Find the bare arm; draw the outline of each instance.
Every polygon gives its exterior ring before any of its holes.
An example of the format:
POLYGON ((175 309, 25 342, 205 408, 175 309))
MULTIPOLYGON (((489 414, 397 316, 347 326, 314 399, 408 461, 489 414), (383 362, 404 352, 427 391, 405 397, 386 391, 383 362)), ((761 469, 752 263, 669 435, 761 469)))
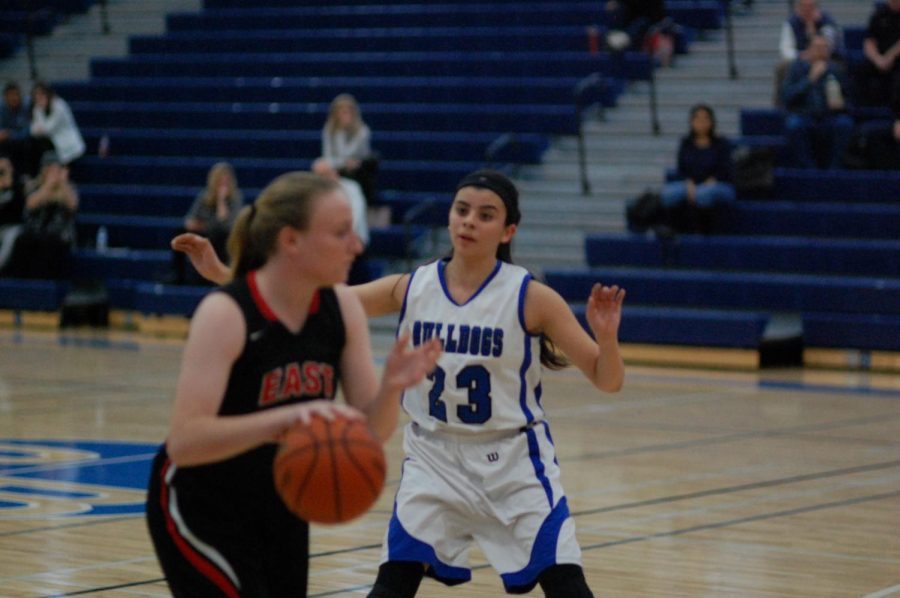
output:
POLYGON ((372 428, 382 440, 387 440, 395 430, 399 413, 400 395, 405 388, 417 383, 434 368, 441 347, 439 339, 435 339, 414 349, 408 349, 409 338, 404 336, 398 339, 386 361, 380 384, 377 379, 373 362, 366 315, 356 294, 347 287, 336 287, 346 331, 347 340, 341 360, 342 376, 342 385, 347 403, 359 409, 367 416, 372 428))
POLYGON ((221 293, 213 293, 202 301, 192 321, 189 336, 185 346, 167 443, 167 449, 173 461, 182 466, 209 463, 229 458, 268 442, 274 442, 288 428, 298 422, 308 422, 313 413, 328 418, 337 410, 359 418, 355 410, 326 401, 315 401, 264 410, 245 415, 219 416, 218 412, 225 393, 231 368, 244 347, 245 325, 239 309, 232 299, 221 293))
POLYGON ((886 54, 881 54, 878 50, 876 42, 874 38, 865 38, 863 46, 863 50, 865 57, 875 65, 879 70, 886 71, 892 67, 896 54, 889 50, 886 54))
POLYGON ((208 239, 193 233, 184 233, 173 238, 170 244, 173 250, 183 252, 187 254, 196 270, 205 278, 217 284, 224 284, 230 280, 231 274, 229 269, 218 257, 208 239))
POLYGON ((410 279, 410 274, 392 274, 370 282, 351 287, 361 302, 367 317, 375 317, 400 312, 410 279))
POLYGON ((621 317, 621 309, 626 291, 616 286, 609 287, 595 284, 587 303, 586 316, 594 335, 593 340, 579 323, 566 302, 556 291, 541 283, 532 280, 527 290, 525 314, 527 328, 534 333, 542 333, 549 337, 598 389, 608 392, 615 392, 621 389, 624 382, 624 365, 620 352, 617 334, 621 317))

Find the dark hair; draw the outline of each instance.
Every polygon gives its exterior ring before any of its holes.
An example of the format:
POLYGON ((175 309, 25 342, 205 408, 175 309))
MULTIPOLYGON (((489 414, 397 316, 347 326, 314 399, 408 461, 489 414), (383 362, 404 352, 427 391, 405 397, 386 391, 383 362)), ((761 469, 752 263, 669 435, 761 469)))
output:
POLYGON ((298 171, 284 174, 272 181, 261 193, 253 204, 243 207, 237 217, 228 240, 228 249, 232 264, 232 278, 237 279, 246 275, 249 271, 262 267, 274 252, 279 231, 287 225, 305 231, 308 227, 314 201, 326 193, 340 188, 339 183, 311 173, 298 171))
MULTIPOLYGON (((521 217, 519 206, 519 196, 517 188, 512 181, 503 174, 497 171, 488 169, 481 169, 470 173, 461 179, 456 187, 456 191, 466 187, 476 187, 490 190, 500 197, 506 210, 506 217, 504 225, 519 224, 521 217)), ((512 263, 511 248, 510 243, 501 243, 497 250, 497 258, 508 263, 512 263)))
POLYGON ((21 90, 19 86, 16 82, 12 81, 8 81, 3 88, 3 95, 10 91, 16 91, 20 92, 21 90))
MULTIPOLYGON (((518 190, 513 182, 503 174, 495 170, 487 169, 480 169, 468 174, 460 180, 456 187, 456 192, 465 187, 476 187, 490 190, 499 196, 503 203, 506 211, 505 225, 519 224, 521 218, 518 190)), ((541 364, 549 369, 561 369, 570 365, 569 361, 557 351, 551 340, 544 335, 540 336, 540 358, 541 364)), ((511 244, 508 242, 499 244, 496 257, 501 261, 512 264, 511 244)))
POLYGON ((703 111, 707 113, 711 121, 711 126, 709 134, 710 139, 717 139, 716 126, 716 117, 713 108, 707 104, 699 103, 692 106, 689 112, 689 129, 688 136, 691 140, 695 140, 695 133, 692 124, 693 118, 697 112, 703 111))
POLYGON ((56 94, 52 87, 48 84, 42 81, 37 81, 32 85, 31 94, 32 105, 34 102, 34 95, 36 91, 42 91, 47 97, 48 102, 44 112, 47 117, 51 114, 52 106, 52 101, 56 94))

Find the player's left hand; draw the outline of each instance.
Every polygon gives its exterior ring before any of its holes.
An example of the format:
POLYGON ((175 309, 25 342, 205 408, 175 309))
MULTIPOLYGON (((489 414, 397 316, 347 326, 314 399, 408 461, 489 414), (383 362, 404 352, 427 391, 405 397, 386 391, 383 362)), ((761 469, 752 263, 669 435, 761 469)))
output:
POLYGON ((597 340, 612 338, 616 338, 621 320, 622 305, 625 297, 625 290, 616 285, 605 286, 597 282, 593 287, 587 303, 586 318, 597 340))

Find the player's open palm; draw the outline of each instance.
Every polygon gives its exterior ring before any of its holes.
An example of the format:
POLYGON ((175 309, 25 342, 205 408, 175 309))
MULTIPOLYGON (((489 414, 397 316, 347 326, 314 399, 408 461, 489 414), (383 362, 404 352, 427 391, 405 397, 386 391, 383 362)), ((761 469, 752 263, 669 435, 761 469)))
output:
POLYGON ((197 271, 206 279, 216 281, 221 262, 215 252, 212 245, 208 239, 194 233, 183 233, 173 238, 170 244, 173 250, 182 252, 186 254, 197 271))
POLYGON ((616 337, 620 323, 622 306, 626 291, 615 285, 607 287, 597 282, 593 287, 587 303, 586 317, 596 339, 616 337))
POLYGON ((413 348, 408 348, 409 332, 399 337, 386 360, 383 375, 383 385, 388 388, 403 389, 418 383, 435 368, 436 362, 442 351, 442 346, 439 338, 433 338, 413 348))

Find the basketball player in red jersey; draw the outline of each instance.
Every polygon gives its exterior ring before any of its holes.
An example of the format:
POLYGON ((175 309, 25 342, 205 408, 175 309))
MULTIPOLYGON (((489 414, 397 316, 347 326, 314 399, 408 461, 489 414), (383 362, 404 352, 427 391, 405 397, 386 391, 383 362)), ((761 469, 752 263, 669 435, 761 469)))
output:
POLYGON ((276 179, 238 216, 228 245, 233 264, 231 283, 206 297, 196 309, 184 351, 169 433, 153 464, 147 502, 147 522, 159 561, 174 597, 241 596, 306 596, 308 565, 308 525, 290 514, 274 488, 272 466, 279 436, 294 424, 341 413, 366 419, 382 440, 390 436, 397 423, 400 393, 432 370, 441 351, 438 339, 410 350, 406 336, 398 340, 386 362, 380 385, 375 374, 364 310, 354 293, 342 285, 352 262, 363 247, 353 232, 351 208, 339 185, 308 173, 289 173, 276 179), (340 385, 348 406, 332 402, 340 385))

